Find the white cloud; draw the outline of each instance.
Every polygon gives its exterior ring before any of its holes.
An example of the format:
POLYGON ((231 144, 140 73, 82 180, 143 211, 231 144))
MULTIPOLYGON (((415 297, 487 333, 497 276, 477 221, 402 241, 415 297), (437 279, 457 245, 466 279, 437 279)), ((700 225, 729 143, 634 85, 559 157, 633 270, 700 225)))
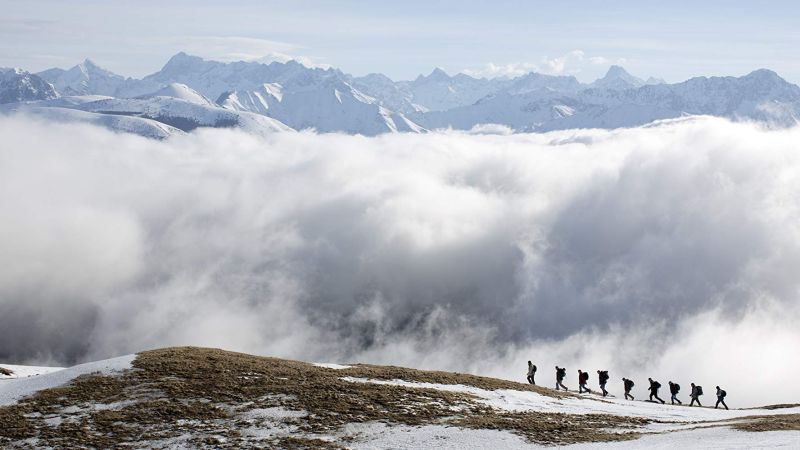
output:
POLYGON ((595 56, 587 57, 583 50, 573 50, 565 54, 554 58, 544 57, 537 63, 526 62, 499 64, 491 62, 480 68, 465 69, 461 72, 474 77, 507 77, 514 78, 532 72, 554 75, 573 75, 578 74, 593 65, 603 65, 610 64, 611 60, 602 56, 595 56))
POLYGON ((610 60, 607 58, 600 56, 596 56, 588 58, 588 60, 591 64, 600 65, 606 65, 610 64, 610 60))
POLYGON ((0 326, 0 358, 73 360, 101 357, 172 344, 215 345, 237 350, 312 360, 366 361, 477 372, 521 379, 528 358, 544 370, 558 363, 574 369, 608 368, 611 374, 726 385, 736 406, 782 401, 800 393, 794 378, 799 362, 786 356, 800 344, 797 271, 800 267, 800 156, 796 150, 800 129, 772 131, 712 118, 674 121, 628 130, 572 130, 541 134, 505 134, 501 128, 483 127, 472 131, 374 137, 288 133, 261 139, 228 130, 206 130, 160 142, 84 126, 30 123, 16 118, 1 118, 0 212, 0 326))
POLYGON ((502 77, 514 78, 531 72, 536 72, 540 70, 538 64, 528 63, 495 64, 490 62, 485 65, 484 67, 476 69, 466 69, 461 72, 474 77, 485 77, 489 78, 502 77))

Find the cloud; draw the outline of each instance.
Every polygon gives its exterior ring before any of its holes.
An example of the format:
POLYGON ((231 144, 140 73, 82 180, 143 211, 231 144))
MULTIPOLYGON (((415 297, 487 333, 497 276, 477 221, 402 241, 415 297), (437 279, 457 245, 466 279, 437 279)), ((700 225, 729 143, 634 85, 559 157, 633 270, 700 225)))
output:
POLYGON ((205 130, 159 142, 91 127, 32 122, 22 118, 2 118, 0 208, 0 266, 0 361, 73 363, 167 345, 192 344, 310 360, 374 362, 466 371, 521 379, 526 360, 536 361, 546 382, 549 367, 558 364, 587 369, 608 368, 615 378, 631 374, 641 383, 647 376, 728 387, 733 405, 786 401, 800 392, 793 380, 799 362, 785 356, 800 344, 797 270, 800 266, 799 129, 771 130, 709 118, 669 121, 637 129, 560 131, 542 134, 505 134, 501 128, 366 137, 302 132, 259 138, 229 130, 205 130))
POLYGON ((554 58, 544 58, 542 62, 545 73, 556 74, 563 74, 568 64, 575 62, 583 61, 585 53, 581 50, 574 50, 562 56, 554 58))
POLYGON ((557 57, 544 57, 537 63, 525 62, 502 64, 488 63, 482 67, 462 70, 462 72, 473 77, 507 77, 512 78, 524 75, 531 72, 535 72, 554 75, 578 74, 591 65, 606 65, 611 63, 611 59, 601 56, 595 56, 587 57, 583 50, 573 50, 565 54, 557 57))
POLYGON ((484 77, 488 78, 503 77, 515 78, 526 74, 530 72, 536 72, 541 70, 538 64, 528 63, 495 64, 490 62, 485 65, 484 67, 475 69, 466 69, 461 72, 476 78, 484 77))

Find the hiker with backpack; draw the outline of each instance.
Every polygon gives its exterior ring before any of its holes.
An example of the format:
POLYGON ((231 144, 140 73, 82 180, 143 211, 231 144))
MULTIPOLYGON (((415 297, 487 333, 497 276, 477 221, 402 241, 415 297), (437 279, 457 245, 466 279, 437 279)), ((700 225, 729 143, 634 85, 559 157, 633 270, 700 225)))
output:
POLYGON ((677 397, 678 392, 679 394, 680 389, 680 385, 671 381, 670 380, 668 384, 669 384, 671 396, 671 404, 675 405, 676 400, 679 405, 682 405, 682 403, 677 397))
POLYGON ((597 371, 599 378, 599 383, 602 393, 603 397, 606 397, 608 395, 608 391, 606 390, 606 386, 607 382, 609 379, 608 371, 606 370, 599 370, 597 371))
POLYGON ((661 385, 658 381, 654 381, 652 378, 648 378, 650 385, 649 389, 650 393, 649 400, 653 402, 653 398, 655 398, 663 404, 666 402, 658 396, 658 390, 660 389, 661 385))
POLYGON ((695 385, 695 383, 691 383, 692 390, 690 395, 691 399, 690 406, 693 406, 696 401, 697 405, 702 407, 699 398, 703 393, 702 387, 698 385, 695 385))
POLYGON ((716 386, 716 390, 717 400, 715 407, 716 410, 720 403, 724 406, 727 411, 729 409, 724 401, 725 396, 727 395, 725 390, 723 390, 718 386, 716 386))
POLYGON ((625 399, 627 400, 630 396, 630 400, 634 400, 634 398, 630 393, 630 392, 634 386, 634 382, 631 380, 626 378, 622 378, 624 385, 625 399))
POLYGON ((563 388, 566 392, 567 391, 569 390, 563 384, 563 380, 566 376, 566 368, 561 368, 557 366, 555 366, 556 372, 556 390, 559 390, 559 387, 563 388))
POLYGON ((528 365, 527 380, 530 384, 535 385, 535 375, 537 368, 531 361, 528 361, 528 365))
POLYGON ((579 369, 578 371, 579 385, 579 393, 587 392, 591 392, 591 390, 586 387, 586 383, 587 384, 589 379, 589 375, 588 372, 584 372, 579 369))

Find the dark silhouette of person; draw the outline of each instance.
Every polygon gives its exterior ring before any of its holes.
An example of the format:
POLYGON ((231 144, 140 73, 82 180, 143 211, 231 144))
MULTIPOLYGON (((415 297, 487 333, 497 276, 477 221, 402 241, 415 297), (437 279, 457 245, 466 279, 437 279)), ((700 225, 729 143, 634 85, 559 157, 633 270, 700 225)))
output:
POLYGON ((584 372, 579 369, 578 371, 579 385, 579 393, 587 392, 591 392, 591 390, 585 386, 587 384, 589 379, 589 375, 588 372, 584 372))
POLYGON ((700 396, 703 395, 703 391, 701 386, 697 385, 694 384, 696 383, 691 383, 692 390, 690 395, 691 399, 690 406, 694 406, 694 403, 697 402, 697 405, 702 407, 701 403, 699 399, 700 396))
POLYGON ((528 365, 527 380, 530 384, 535 385, 535 375, 537 368, 531 361, 528 361, 528 365))
POLYGON ((668 382, 669 386, 671 395, 671 404, 675 404, 676 401, 679 405, 682 405, 682 403, 677 397, 678 392, 679 394, 680 389, 680 385, 671 381, 668 382))
POLYGON ((634 401, 634 397, 630 394, 631 389, 634 387, 634 382, 631 380, 626 378, 622 378, 624 385, 625 399, 631 398, 629 399, 634 401))
POLYGON ((650 401, 653 401, 653 397, 659 401, 663 404, 666 402, 658 396, 658 390, 660 389, 661 385, 658 381, 654 381, 652 378, 648 378, 650 385, 649 389, 650 393, 649 397, 650 401))
POLYGON ((607 370, 598 370, 597 373, 598 373, 599 381, 599 385, 601 389, 603 397, 605 397, 608 395, 608 391, 606 389, 606 385, 609 379, 610 378, 607 370))
POLYGON ((725 390, 723 390, 718 386, 716 386, 716 390, 717 400, 715 407, 715 410, 721 403, 725 408, 727 410, 729 409, 724 400, 727 394, 725 390))
POLYGON ((568 389, 563 385, 563 381, 566 376, 566 368, 561 368, 557 366, 555 366, 556 372, 556 390, 559 390, 559 387, 565 389, 563 390, 568 391, 568 389))

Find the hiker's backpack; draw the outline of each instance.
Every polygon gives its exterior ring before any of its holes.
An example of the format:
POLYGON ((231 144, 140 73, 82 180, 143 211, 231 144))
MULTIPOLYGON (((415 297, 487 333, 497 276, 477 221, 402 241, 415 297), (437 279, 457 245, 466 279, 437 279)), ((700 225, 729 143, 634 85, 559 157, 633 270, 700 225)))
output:
POLYGON ((607 381, 609 378, 609 376, 608 371, 602 371, 601 374, 601 378, 603 381, 607 381))
POLYGON ((626 383, 628 386, 629 390, 633 388, 635 384, 632 379, 631 381, 630 378, 626 383))
POLYGON ((557 374, 559 378, 564 378, 566 375, 566 369, 564 368, 560 368, 557 370, 557 374))
POLYGON ((697 387, 696 385, 696 392, 697 396, 703 395, 703 391, 702 387, 698 385, 697 387))
POLYGON ((652 385, 653 389, 658 389, 662 386, 661 385, 659 382, 655 381, 652 385))
POLYGON ((726 391, 724 390, 720 390, 719 397, 724 398, 726 395, 726 391))
POLYGON ((680 391, 681 388, 679 384, 675 383, 674 385, 675 387, 675 391, 676 393, 680 391))
POLYGON ((535 373, 537 370, 537 366, 535 365, 532 366, 532 371, 535 373))
POLYGON ((588 381, 589 376, 588 372, 583 372, 581 375, 581 381, 588 381))

